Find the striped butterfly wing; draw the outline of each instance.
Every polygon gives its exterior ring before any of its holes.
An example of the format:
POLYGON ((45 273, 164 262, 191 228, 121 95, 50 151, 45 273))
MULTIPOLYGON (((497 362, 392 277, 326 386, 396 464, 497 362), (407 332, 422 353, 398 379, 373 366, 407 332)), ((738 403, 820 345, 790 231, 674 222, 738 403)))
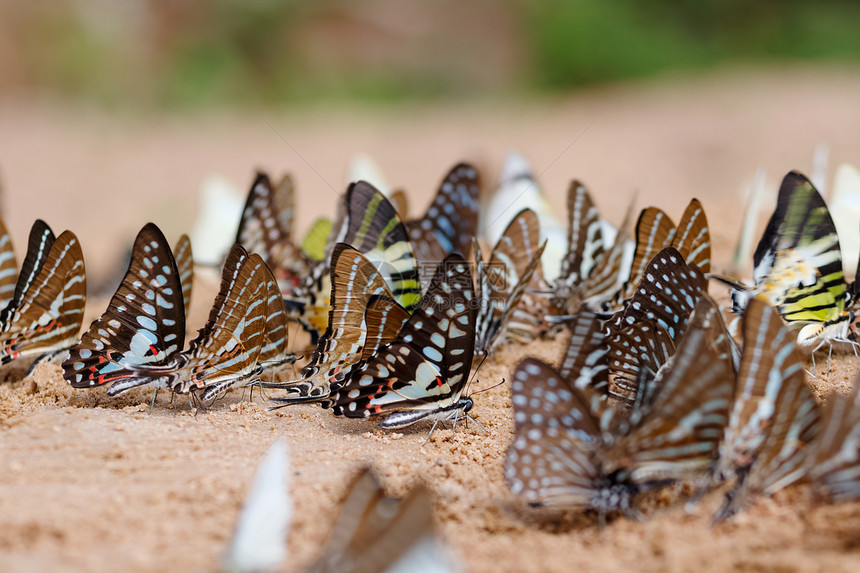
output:
POLYGON ((433 201, 424 216, 420 219, 407 222, 407 228, 419 262, 436 264, 452 253, 467 255, 477 231, 479 208, 479 177, 474 167, 466 163, 460 163, 453 167, 443 180, 433 201))
POLYGON ((266 296, 265 325, 263 340, 257 362, 263 369, 270 369, 295 360, 295 356, 288 353, 288 326, 285 305, 277 281, 268 265, 264 263, 261 269, 266 296))
MULTIPOLYGON (((383 194, 368 183, 360 181, 351 184, 339 208, 339 222, 335 226, 338 230, 334 240, 348 244, 365 255, 381 273, 397 301, 411 312, 415 309, 421 297, 421 280, 418 264, 406 229, 392 205, 383 194)), ((330 269, 325 266, 315 268, 300 300, 290 302, 289 306, 295 306, 298 310, 291 313, 309 332, 324 333, 328 323, 328 314, 331 308, 330 297, 331 290, 330 269)), ((329 252, 334 252, 334 244, 329 252)))
POLYGON ((817 493, 838 502, 857 500, 860 496, 860 380, 854 379, 854 388, 849 396, 833 395, 823 411, 820 430, 807 458, 807 471, 817 493))
POLYGON ((182 234, 178 240, 173 250, 175 260, 179 276, 182 292, 184 311, 186 317, 190 314, 191 299, 193 287, 194 269, 193 253, 190 240, 187 234, 182 234))
POLYGON ((756 249, 754 256, 754 278, 759 291, 763 291, 768 301, 778 306, 785 322, 804 321, 822 322, 837 319, 842 313, 846 290, 839 243, 835 226, 823 199, 808 179, 800 173, 792 171, 784 178, 780 189, 776 208, 756 249))
POLYGON ((642 211, 636 225, 636 245, 630 271, 626 282, 620 294, 620 300, 627 300, 632 296, 650 261, 663 249, 671 245, 676 229, 674 223, 661 209, 654 207, 648 207, 642 211))
POLYGON ((568 324, 571 333, 567 348, 562 358, 559 374, 564 381, 570 386, 578 388, 589 387, 602 396, 609 392, 609 383, 608 348, 602 322, 594 312, 583 309, 575 314, 568 324))
POLYGON ((406 310, 390 297, 378 294, 370 297, 364 315, 364 320, 367 330, 366 340, 361 357, 362 361, 370 360, 381 347, 395 341, 404 324, 408 321, 410 315, 406 310))
POLYGON ((375 295, 393 296, 380 271, 359 251, 345 243, 340 243, 335 247, 331 260, 331 309, 329 313, 328 327, 318 343, 309 363, 301 371, 302 380, 277 386, 300 395, 284 398, 287 403, 309 399, 325 398, 330 394, 331 386, 335 379, 345 376, 360 361, 365 345, 367 330, 365 323, 365 312, 371 297, 375 295))
MULTIPOLYGON (((380 348, 395 341, 402 327, 408 320, 410 315, 406 310, 390 297, 382 294, 376 294, 371 296, 367 304, 364 315, 365 339, 359 361, 345 365, 332 374, 329 379, 328 394, 335 393, 341 387, 342 381, 347 379, 354 370, 373 358, 380 348)), ((276 398, 275 401, 287 404, 303 401, 295 398, 276 398)), ((331 408, 332 400, 322 400, 320 403, 323 408, 331 408)), ((313 390, 310 394, 314 396, 313 390)))
POLYGON ((782 392, 798 392, 793 387, 806 386, 803 373, 803 363, 795 349, 794 336, 788 331, 775 308, 758 299, 751 299, 743 314, 743 348, 737 386, 721 454, 721 473, 746 471, 765 439, 774 414, 774 407, 782 392))
POLYGON ((582 284, 590 275, 605 252, 605 248, 600 218, 596 207, 587 189, 581 182, 574 180, 570 185, 567 198, 568 220, 568 247, 566 255, 562 260, 560 276, 559 280, 562 286, 562 290, 569 290, 578 285, 582 284))
MULTIPOLYGON (((751 360, 761 360, 764 353, 776 350, 777 355, 769 369, 765 396, 754 413, 751 407, 735 406, 740 422, 736 425, 733 420, 728 437, 728 464, 736 467, 738 479, 733 489, 727 494, 723 505, 714 516, 715 521, 724 520, 743 510, 759 496, 767 496, 804 478, 807 472, 807 458, 821 426, 819 407, 803 376, 802 368, 789 337, 781 332, 764 333, 764 348, 758 353, 754 347, 749 349, 751 360)), ((763 306, 762 321, 772 324, 771 307, 763 306)), ((755 340, 744 340, 744 358, 748 354, 747 345, 760 343, 755 340)), ((738 386, 738 399, 745 399, 746 388, 738 386)), ((742 377, 748 370, 741 369, 742 377)), ((784 327, 780 325, 779 331, 785 331, 784 327)))
POLYGON ((27 253, 17 278, 12 298, 0 314, 0 326, 4 329, 8 328, 11 316, 21 304, 26 293, 38 275, 47 258, 55 240, 55 236, 49 226, 39 218, 32 225, 29 236, 27 253))
POLYGON ((235 242, 244 246, 249 253, 257 253, 267 261, 274 249, 281 243, 289 241, 293 218, 294 206, 294 188, 290 176, 286 174, 277 186, 273 186, 267 174, 258 173, 250 189, 241 217, 235 242))
POLYGON ((513 373, 512 391, 515 431, 505 459, 505 477, 511 491, 534 505, 590 507, 607 480, 601 475, 594 453, 603 441, 598 419, 593 415, 591 402, 600 400, 596 394, 586 389, 576 388, 550 366, 534 358, 525 358, 513 373))
POLYGON ((476 321, 476 350, 479 354, 488 355, 495 341, 502 333, 530 283, 539 264, 545 245, 539 244, 540 238, 539 220, 531 209, 524 209, 515 216, 492 251, 489 262, 484 262, 479 244, 475 242, 477 266, 477 296, 480 303, 476 321))
POLYGON ((640 402, 624 423, 616 429, 618 439, 602 456, 603 471, 607 473, 621 472, 641 490, 650 489, 650 484, 685 479, 705 472, 714 461, 727 420, 734 386, 734 370, 727 332, 719 308, 710 297, 702 296, 695 307, 690 324, 672 357, 657 374, 651 398, 640 402))
POLYGON ((705 274, 710 273, 711 244, 708 223, 703 207, 697 199, 692 199, 685 210, 678 225, 671 244, 682 256, 688 264, 697 266, 705 274))
POLYGON ((105 311, 86 331, 79 342, 72 347, 68 358, 63 364, 64 377, 74 388, 84 388, 113 383, 107 393, 114 395, 127 389, 152 383, 165 384, 181 365, 178 357, 184 346, 185 336, 185 317, 178 270, 168 243, 156 225, 149 223, 141 229, 135 240, 128 269, 105 311))
POLYGON ((399 411, 408 411, 402 416, 411 417, 407 424, 423 417, 440 415, 446 412, 462 411, 461 396, 470 372, 474 348, 475 299, 471 274, 468 265, 460 255, 451 254, 439 265, 430 286, 419 307, 402 327, 395 341, 380 349, 373 358, 352 374, 342 385, 332 400, 334 414, 350 417, 365 417, 393 411, 380 425, 384 427, 400 427, 389 425, 402 420, 399 411))
MULTIPOLYGON (((597 308, 611 300, 626 279, 621 272, 629 239, 629 227, 633 214, 634 200, 631 200, 611 247, 598 258, 596 266, 586 278, 580 287, 577 299, 592 308, 597 308)), ((572 307, 568 306, 568 311, 572 307)))
POLYGON ((666 330, 654 321, 646 318, 642 318, 633 323, 610 331, 605 334, 608 370, 606 374, 607 385, 606 390, 607 396, 613 404, 626 409, 632 408, 636 402, 643 400, 649 386, 662 366, 667 363, 675 351, 675 342, 666 330))
POLYGON ((779 394, 764 438, 747 471, 740 473, 735 487, 727 493, 724 503, 714 516, 714 521, 722 521, 745 509, 759 496, 768 496, 804 478, 807 473, 807 457, 820 427, 820 415, 818 406, 810 390, 805 384, 789 385, 779 394))
POLYGON ((265 284, 263 268, 265 264, 258 254, 249 255, 241 245, 234 245, 223 268, 221 287, 210 312, 207 322, 183 354, 187 361, 188 374, 173 387, 175 392, 186 393, 194 389, 205 388, 202 398, 207 400, 259 372, 257 361, 264 339, 268 291, 265 284))
POLYGON ((4 364, 16 358, 38 354, 51 354, 70 348, 74 343, 82 323, 86 299, 86 275, 82 251, 77 236, 66 230, 52 245, 36 276, 29 285, 4 327, 0 356, 4 364))
POLYGON ((667 247, 656 254, 643 270, 642 278, 624 310, 614 314, 607 324, 609 328, 617 330, 643 319, 651 320, 664 329, 673 340, 677 341, 683 333, 689 318, 701 295, 707 288, 707 282, 700 270, 694 266, 688 265, 678 251, 671 247, 667 247))
POLYGON ((284 292, 290 293, 299 288, 304 277, 308 275, 310 267, 301 249, 292 242, 291 233, 294 215, 294 186, 290 175, 285 175, 277 185, 273 185, 266 174, 259 172, 249 192, 241 218, 236 238, 236 243, 243 245, 249 253, 260 255, 272 268, 284 292))
POLYGON ((11 238, 5 225, 1 217, 0 219, 0 312, 4 309, 12 299, 14 294, 17 276, 17 263, 11 238))
POLYGON ((375 475, 368 469, 362 469, 351 481, 339 515, 322 549, 320 558, 307 570, 314 573, 348 572, 353 573, 374 573, 387 571, 425 536, 432 535, 432 507, 429 493, 423 485, 412 489, 405 497, 398 499, 387 496, 375 475))

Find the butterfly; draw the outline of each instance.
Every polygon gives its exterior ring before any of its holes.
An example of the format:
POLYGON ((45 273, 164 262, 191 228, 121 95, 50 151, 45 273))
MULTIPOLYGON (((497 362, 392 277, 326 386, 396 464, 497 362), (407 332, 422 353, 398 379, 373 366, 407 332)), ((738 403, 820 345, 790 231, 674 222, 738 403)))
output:
POLYGON ((327 250, 326 264, 314 268, 304 284, 301 296, 287 297, 288 314, 312 334, 323 334, 327 327, 330 308, 331 280, 328 262, 337 243, 346 243, 359 251, 376 266, 391 289, 394 299, 411 313, 421 299, 421 284, 418 264, 406 229, 392 205, 381 193, 368 183, 360 181, 351 184, 340 206, 340 214, 334 227, 338 231, 332 235, 334 243, 327 250))
POLYGON ((602 310, 607 311, 620 309, 632 295, 640 281, 648 264, 658 252, 667 247, 674 247, 689 265, 697 267, 702 273, 710 273, 710 233, 704 209, 698 199, 692 199, 685 210, 677 227, 663 211, 655 207, 646 208, 640 214, 636 227, 636 245, 629 271, 623 286, 610 300, 602 305, 602 310))
POLYGON ((339 572, 360 573, 424 571, 437 571, 441 573, 458 571, 459 567, 433 530, 432 508, 430 494, 424 485, 416 486, 400 499, 387 496, 378 479, 372 471, 364 468, 355 475, 347 487, 347 493, 338 517, 317 559, 307 570, 314 573, 330 573, 339 572))
POLYGON ((298 289, 304 277, 310 273, 311 263, 300 247, 294 244, 292 237, 295 199, 293 181, 287 174, 274 186, 266 173, 258 173, 250 189, 240 220, 235 242, 242 245, 251 253, 259 254, 273 270, 284 293, 288 295, 298 289))
POLYGON ((731 295, 735 312, 741 312, 749 300, 757 297, 778 308, 783 319, 792 327, 800 326, 796 341, 803 347, 816 348, 826 341, 845 341, 855 337, 852 314, 846 311, 846 299, 849 291, 844 278, 839 240, 834 223, 822 197, 807 178, 798 172, 792 170, 782 181, 776 207, 754 254, 754 287, 747 287, 724 277, 714 277, 732 287, 731 295))
POLYGON ((383 428, 401 428, 423 419, 435 421, 434 427, 442 420, 457 420, 474 406, 471 398, 462 396, 471 368, 475 342, 475 300, 471 272, 468 265, 459 254, 451 254, 439 265, 430 286, 419 307, 402 326, 395 340, 382 347, 362 367, 351 374, 331 397, 334 414, 360 418, 386 414, 379 426, 383 428))
POLYGON ((83 256, 79 241, 73 233, 65 231, 56 240, 48 225, 37 219, 31 230, 27 254, 17 279, 12 297, 0 314, 0 361, 4 364, 21 357, 39 355, 31 368, 42 361, 56 358, 74 344, 82 323, 86 299, 86 276, 83 256))
POLYGON ((551 292, 553 306, 563 314, 575 313, 582 305, 597 306, 609 299, 620 287, 623 280, 622 265, 627 242, 627 230, 630 209, 613 240, 609 242, 604 235, 604 228, 597 209, 585 185, 575 179, 569 186, 567 200, 568 216, 567 251, 561 262, 560 274, 553 284, 551 292))
POLYGON ((129 269, 103 315, 93 323, 63 364, 64 378, 75 388, 86 388, 111 383, 107 394, 112 396, 132 388, 147 385, 183 393, 203 388, 205 401, 224 389, 224 385, 258 372, 256 362, 263 340, 267 294, 261 270, 264 264, 258 255, 249 256, 241 246, 235 246, 228 257, 222 276, 222 284, 207 323, 185 351, 185 308, 177 265, 166 240, 158 227, 151 223, 142 228, 135 240, 129 269))
POLYGON ((17 263, 11 238, 1 217, 0 220, 0 310, 4 309, 12 299, 15 290, 17 274, 17 263))
POLYGON ((659 251, 643 270, 642 278, 624 309, 614 314, 606 323, 605 336, 608 349, 608 394, 613 401, 627 406, 631 405, 640 393, 643 379, 651 378, 675 351, 675 347, 687 328, 689 318, 707 286, 705 278, 697 266, 688 264, 676 249, 669 247, 659 251))
MULTIPOLYGON (((597 509, 601 516, 616 509, 634 515, 634 501, 639 494, 702 474, 712 464, 727 417, 734 382, 725 326, 716 305, 708 297, 702 297, 695 308, 688 328, 671 359, 658 371, 653 400, 638 404, 627 418, 616 421, 613 408, 606 408, 605 399, 587 384, 572 383, 548 365, 534 358, 524 359, 514 372, 512 391, 516 432, 505 461, 505 474, 511 491, 533 504, 597 509)), ((594 345, 583 345, 583 350, 591 355, 594 345)), ((585 364, 590 361, 586 358, 574 362, 585 364)))
POLYGON ((239 515, 227 550, 221 561, 222 570, 231 573, 260 573, 277 571, 287 556, 286 540, 293 513, 293 505, 289 490, 289 460, 287 443, 279 438, 270 445, 255 474, 253 482, 239 515))
POLYGON ((826 497, 838 502, 860 499, 860 380, 855 378, 852 391, 849 396, 839 395, 832 396, 822 412, 819 431, 806 456, 806 470, 808 479, 819 496, 826 497))
POLYGON ((319 341, 309 363, 301 371, 302 380, 283 384, 265 384, 269 387, 282 388, 297 395, 275 400, 285 404, 298 401, 315 400, 328 397, 333 384, 345 377, 356 367, 362 358, 366 343, 367 331, 365 316, 372 296, 383 295, 400 309, 408 319, 409 314, 393 300, 393 295, 381 273, 361 252, 345 243, 339 243, 335 248, 331 258, 331 306, 327 329, 319 341))
POLYGON ((239 245, 234 245, 222 271, 221 287, 210 311, 208 320, 181 355, 184 362, 180 376, 172 383, 171 388, 175 393, 187 393, 193 390, 203 390, 201 399, 205 403, 231 387, 249 384, 256 375, 260 374, 261 368, 257 363, 265 338, 267 319, 268 286, 266 282, 266 264, 259 255, 249 254, 239 245))
POLYGON ((297 359, 296 355, 288 352, 289 336, 286 309, 278 283, 272 271, 265 263, 261 269, 263 276, 262 281, 265 288, 266 306, 266 321, 262 345, 257 361, 262 369, 276 369, 284 364, 293 363, 297 359))
POLYGON ((786 329, 775 308, 758 299, 749 300, 743 319, 744 345, 738 382, 721 453, 720 467, 723 474, 733 470, 737 476, 736 485, 727 494, 723 505, 714 516, 715 522, 727 519, 749 505, 757 496, 770 495, 804 477, 806 452, 818 432, 821 417, 815 399, 805 381, 801 362, 794 347, 793 338, 786 329))
POLYGON ((490 260, 485 262, 479 244, 475 240, 477 285, 476 292, 479 309, 476 319, 476 338, 475 349, 478 354, 488 355, 498 337, 502 335, 516 308, 520 302, 539 264, 546 243, 539 244, 539 223, 534 211, 525 208, 515 216, 490 254, 490 260))
POLYGON ((188 235, 182 234, 173 248, 173 252, 181 286, 182 297, 185 316, 189 315, 190 311, 194 274, 194 261, 191 243, 188 235))
POLYGON ((104 313, 92 323, 79 342, 72 347, 68 357, 63 364, 64 378, 74 388, 85 388, 111 384, 107 394, 114 395, 134 387, 151 384, 159 388, 167 387, 177 376, 183 361, 180 354, 184 347, 186 330, 185 309, 179 272, 173 254, 165 237, 156 225, 149 223, 140 230, 134 242, 128 269, 104 313))
POLYGON ((435 264, 451 253, 458 253, 465 256, 471 247, 477 229, 479 209, 479 177, 474 167, 464 162, 454 166, 444 178, 433 201, 423 217, 406 223, 410 239, 414 245, 416 257, 422 264, 429 263, 435 264))

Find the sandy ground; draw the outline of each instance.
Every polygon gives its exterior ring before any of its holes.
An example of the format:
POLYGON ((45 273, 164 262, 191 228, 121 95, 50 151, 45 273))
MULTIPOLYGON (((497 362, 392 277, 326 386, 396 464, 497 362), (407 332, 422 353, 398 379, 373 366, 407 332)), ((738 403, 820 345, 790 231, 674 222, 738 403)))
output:
MULTIPOLYGON (((707 496, 692 514, 674 506, 639 524, 618 518, 601 531, 588 516, 531 509, 507 492, 501 467, 512 430, 510 394, 506 384, 477 396, 474 415, 489 431, 439 429, 426 445, 427 426, 396 433, 379 431, 372 422, 344 420, 313 406, 266 412, 264 401, 240 402, 241 393, 231 393, 205 414, 194 415, 182 400, 174 411, 165 395, 149 414, 149 394, 142 391, 111 399, 104 392, 71 390, 55 365, 40 366, 32 377, 22 380, 26 366, 13 364, 0 371, 0 528, 0 571, 195 571, 215 569, 261 453, 279 435, 290 443, 296 513, 289 537, 289 572, 312 561, 328 530, 345 483, 358 464, 372 461, 392 494, 403 494, 420 474, 437 496, 435 517, 469 571, 860 571, 860 504, 817 506, 803 487, 792 487, 723 525, 709 529, 710 515, 721 502, 719 491, 707 496)), ((116 271, 117 259, 145 221, 155 220, 171 239, 191 227, 199 182, 208 174, 220 172, 244 188, 257 166, 294 172, 299 186, 298 225, 304 229, 315 215, 329 212, 344 184, 344 165, 354 151, 368 151, 380 161, 392 182, 408 189, 415 206, 427 201, 446 168, 464 157, 482 164, 490 188, 506 152, 515 147, 532 159, 551 200, 562 214, 567 181, 575 175, 589 184, 605 217, 618 222, 632 192, 638 191, 638 205, 657 204, 677 218, 692 195, 702 199, 711 223, 716 269, 726 266, 740 224, 741 190, 759 166, 767 169, 773 187, 788 169, 810 170, 814 145, 829 144, 832 165, 842 161, 860 162, 860 70, 793 70, 723 74, 703 79, 675 79, 589 91, 573 97, 516 105, 489 102, 479 105, 365 111, 312 109, 301 113, 204 114, 164 118, 64 107, 51 102, 8 101, 0 105, 0 166, 4 185, 3 214, 21 256, 32 219, 44 218, 58 231, 69 227, 81 238, 93 282, 116 271)), ((503 348, 481 367, 476 388, 500 381, 526 354, 557 362, 566 338, 503 348)), ((815 390, 822 399, 834 391, 846 391, 857 369, 855 358, 839 357, 827 373, 819 360, 815 390)), ((202 280, 197 283, 190 326, 201 325, 217 287, 202 280)), ((90 298, 88 321, 103 311, 107 300, 90 298)))

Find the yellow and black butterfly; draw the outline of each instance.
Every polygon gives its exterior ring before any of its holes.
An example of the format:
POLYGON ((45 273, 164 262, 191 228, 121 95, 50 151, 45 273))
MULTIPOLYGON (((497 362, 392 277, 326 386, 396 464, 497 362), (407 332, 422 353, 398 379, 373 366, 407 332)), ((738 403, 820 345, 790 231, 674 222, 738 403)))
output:
POLYGON ((801 347, 815 349, 828 342, 851 342, 860 332, 848 307, 855 287, 849 289, 844 277, 839 241, 833 221, 822 197, 807 178, 793 170, 782 181, 776 207, 754 254, 754 286, 745 286, 723 277, 713 277, 733 287, 732 293, 733 311, 741 313, 751 298, 758 298, 777 308, 783 319, 791 327, 799 329, 796 340, 801 347))

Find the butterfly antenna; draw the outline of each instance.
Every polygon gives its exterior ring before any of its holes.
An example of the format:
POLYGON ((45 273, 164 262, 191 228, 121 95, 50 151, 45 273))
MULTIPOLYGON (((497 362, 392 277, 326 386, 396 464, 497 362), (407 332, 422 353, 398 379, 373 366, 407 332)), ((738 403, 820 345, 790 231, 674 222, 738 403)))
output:
POLYGON ((500 382, 493 385, 484 389, 473 392, 470 396, 488 391, 505 383, 507 379, 503 378, 500 382))
POLYGON ((487 358, 487 354, 483 354, 479 363, 466 386, 463 392, 466 396, 469 396, 468 391, 476 377, 478 372, 487 358))

